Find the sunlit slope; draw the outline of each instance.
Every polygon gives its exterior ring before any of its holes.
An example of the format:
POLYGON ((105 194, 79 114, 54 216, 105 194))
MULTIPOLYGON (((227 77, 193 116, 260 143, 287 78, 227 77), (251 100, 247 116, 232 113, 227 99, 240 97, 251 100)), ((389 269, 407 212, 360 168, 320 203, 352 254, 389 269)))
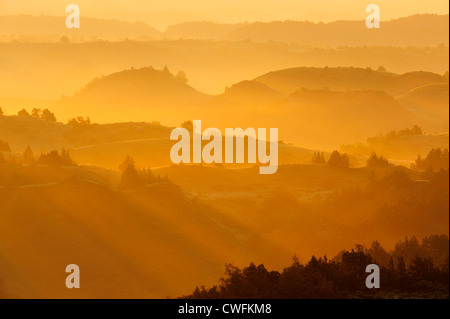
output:
POLYGON ((397 98, 400 104, 418 116, 433 122, 437 126, 441 126, 443 131, 448 131, 449 125, 449 83, 445 83, 441 84, 428 85, 416 88, 397 98))
POLYGON ((238 262, 255 255, 246 248, 250 233, 229 218, 216 211, 187 199, 174 187, 168 184, 151 186, 134 191, 122 193, 88 182, 70 180, 48 185, 32 185, 16 188, 0 189, 0 239, 2 243, 0 250, 0 276, 3 290, 9 297, 34 298, 64 298, 68 297, 113 298, 157 298, 174 297, 189 290, 197 282, 211 282, 222 274, 224 260, 238 262), (81 290, 72 291, 65 288, 65 266, 76 262, 81 268, 81 290))
POLYGON ((329 68, 314 68, 300 67, 270 72, 257 78, 254 80, 265 84, 272 88, 281 92, 288 93, 304 88, 311 89, 320 89, 327 88, 331 90, 372 90, 383 91, 394 96, 408 92, 410 90, 424 85, 449 82, 443 76, 428 72, 412 72, 400 75, 392 73, 360 68, 347 67, 329 68))
POLYGON ((416 124, 420 124, 421 120, 414 116, 400 105, 395 99, 386 93, 374 91, 357 91, 341 92, 325 90, 299 90, 292 94, 284 100, 276 103, 265 109, 264 117, 260 114, 256 115, 254 120, 259 122, 266 126, 279 127, 285 139, 295 144, 310 148, 316 145, 332 149, 340 141, 358 141, 366 137, 376 135, 381 132, 387 132, 399 127, 408 127, 416 124))

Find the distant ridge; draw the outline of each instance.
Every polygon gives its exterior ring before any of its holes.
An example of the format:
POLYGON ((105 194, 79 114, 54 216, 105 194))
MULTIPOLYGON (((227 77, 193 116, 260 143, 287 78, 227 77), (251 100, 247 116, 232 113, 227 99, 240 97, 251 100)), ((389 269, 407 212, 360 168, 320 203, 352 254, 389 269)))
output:
POLYGON ((337 21, 329 23, 317 23, 301 21, 279 21, 264 23, 252 23, 230 32, 223 40, 235 41, 250 40, 257 42, 264 42, 271 41, 293 43, 291 42, 313 45, 352 45, 359 46, 363 45, 398 46, 424 46, 444 44, 449 45, 449 15, 421 14, 388 21, 382 21, 381 29, 368 29, 363 21, 337 21))
POLYGON ((108 20, 84 17, 82 28, 75 30, 65 28, 65 17, 46 16, 16 15, 0 16, 0 38, 12 35, 17 38, 24 38, 29 40, 33 37, 66 36, 74 37, 78 40, 83 40, 91 41, 96 39, 111 40, 127 39, 138 40, 171 39, 203 39, 223 41, 240 41, 297 43, 309 45, 330 46, 348 45, 355 46, 436 46, 442 44, 449 46, 449 15, 425 14, 419 14, 382 22, 382 27, 376 30, 366 28, 364 21, 336 21, 328 23, 303 21, 283 21, 223 24, 205 21, 196 21, 177 24, 168 27, 165 32, 161 32, 143 22, 132 23, 116 20, 108 20))
POLYGON ((43 15, 39 16, 25 15, 13 15, 4 16, 0 15, 0 35, 13 35, 19 38, 21 37, 44 36, 65 36, 76 37, 82 40, 81 37, 88 41, 95 39, 105 39, 116 40, 130 38, 136 39, 139 38, 148 40, 155 39, 159 39, 163 36, 161 32, 142 22, 133 23, 116 20, 109 20, 86 17, 82 18, 82 27, 78 29, 66 29, 65 22, 66 17, 49 16, 43 15))

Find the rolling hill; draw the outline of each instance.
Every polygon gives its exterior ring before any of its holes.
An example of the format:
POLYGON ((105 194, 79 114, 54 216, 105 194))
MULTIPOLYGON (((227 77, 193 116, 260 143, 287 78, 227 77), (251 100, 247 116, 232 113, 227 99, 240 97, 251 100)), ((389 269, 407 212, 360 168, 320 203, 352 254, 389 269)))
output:
POLYGON ((125 119, 138 121, 143 119, 162 118, 170 119, 174 117, 178 119, 176 115, 177 111, 185 111, 189 107, 194 108, 202 105, 209 96, 199 92, 171 74, 167 69, 160 71, 150 67, 133 69, 111 74, 94 80, 72 97, 61 100, 56 107, 66 114, 77 114, 88 115, 106 122, 117 122, 125 119))
POLYGON ((303 88, 316 90, 326 88, 333 90, 343 91, 356 90, 375 90, 385 92, 394 96, 405 93, 412 89, 429 84, 448 83, 448 79, 440 75, 429 72, 412 72, 399 75, 394 73, 358 68, 348 67, 326 68, 315 68, 299 67, 270 72, 254 79, 274 89, 287 94, 303 88))

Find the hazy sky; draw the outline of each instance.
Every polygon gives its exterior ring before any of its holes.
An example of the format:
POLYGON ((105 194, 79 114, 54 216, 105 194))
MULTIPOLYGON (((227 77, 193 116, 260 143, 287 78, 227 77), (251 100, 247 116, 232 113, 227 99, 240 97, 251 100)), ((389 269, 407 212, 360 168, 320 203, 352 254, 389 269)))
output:
POLYGON ((388 19, 405 16, 417 13, 434 13, 445 14, 449 12, 449 0, 353 0, 215 0, 94 0, 0 0, 0 14, 30 14, 65 15, 65 5, 72 3, 79 4, 83 15, 104 18, 111 18, 132 21, 140 20, 161 29, 171 24, 187 21, 198 20, 208 20, 218 22, 264 21, 294 19, 298 20, 329 21, 340 19, 365 19, 365 5, 372 3, 378 4, 381 9, 382 19, 388 19))

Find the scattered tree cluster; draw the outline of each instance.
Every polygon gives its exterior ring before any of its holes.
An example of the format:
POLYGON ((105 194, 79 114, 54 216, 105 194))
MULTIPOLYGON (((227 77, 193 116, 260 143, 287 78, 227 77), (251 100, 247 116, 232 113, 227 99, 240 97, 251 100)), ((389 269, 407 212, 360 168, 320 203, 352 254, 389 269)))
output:
POLYGON ((380 134, 379 136, 367 139, 367 143, 370 145, 377 145, 386 143, 405 136, 412 136, 423 135, 423 132, 421 128, 417 125, 413 126, 413 127, 398 131, 392 131, 388 133, 385 135, 380 134))
POLYGON ((59 152, 55 150, 48 153, 44 153, 40 155, 37 162, 38 164, 51 166, 55 167, 66 166, 74 166, 75 164, 69 154, 64 148, 61 152, 59 152))
POLYGON ((121 180, 119 187, 122 189, 131 189, 150 184, 154 183, 159 180, 153 174, 150 169, 137 170, 134 160, 131 156, 127 156, 124 161, 120 164, 119 168, 122 172, 121 180))
POLYGON ((326 164, 325 156, 324 152, 315 152, 312 159, 312 163, 317 164, 326 164))
POLYGON ((427 156, 423 158, 419 155, 415 162, 412 166, 413 169, 424 170, 429 170, 438 171, 442 169, 447 170, 449 169, 449 152, 448 148, 442 151, 439 147, 438 149, 432 149, 427 156))
POLYGON ((389 167, 389 161, 382 156, 379 156, 379 158, 375 152, 374 151, 370 157, 367 162, 367 167, 374 168, 385 168, 389 167))
POLYGON ((41 119, 50 122, 56 122, 56 118, 54 114, 55 113, 53 113, 47 109, 41 110, 43 109, 37 108, 33 108, 30 115, 26 109, 23 109, 18 112, 18 116, 28 117, 32 117, 41 119))
POLYGON ((86 126, 91 124, 91 121, 89 117, 77 116, 79 117, 69 119, 68 123, 66 124, 73 126, 86 126))
POLYGON ((328 161, 328 165, 333 168, 349 168, 350 166, 350 162, 349 158, 347 154, 341 154, 340 152, 336 151, 334 151, 331 155, 328 161))
POLYGON ((0 140, 0 152, 3 152, 10 153, 11 151, 9 143, 4 141, 0 140))
POLYGON ((187 76, 185 72, 184 71, 180 71, 175 75, 175 79, 182 82, 182 83, 187 84, 189 81, 187 76))

